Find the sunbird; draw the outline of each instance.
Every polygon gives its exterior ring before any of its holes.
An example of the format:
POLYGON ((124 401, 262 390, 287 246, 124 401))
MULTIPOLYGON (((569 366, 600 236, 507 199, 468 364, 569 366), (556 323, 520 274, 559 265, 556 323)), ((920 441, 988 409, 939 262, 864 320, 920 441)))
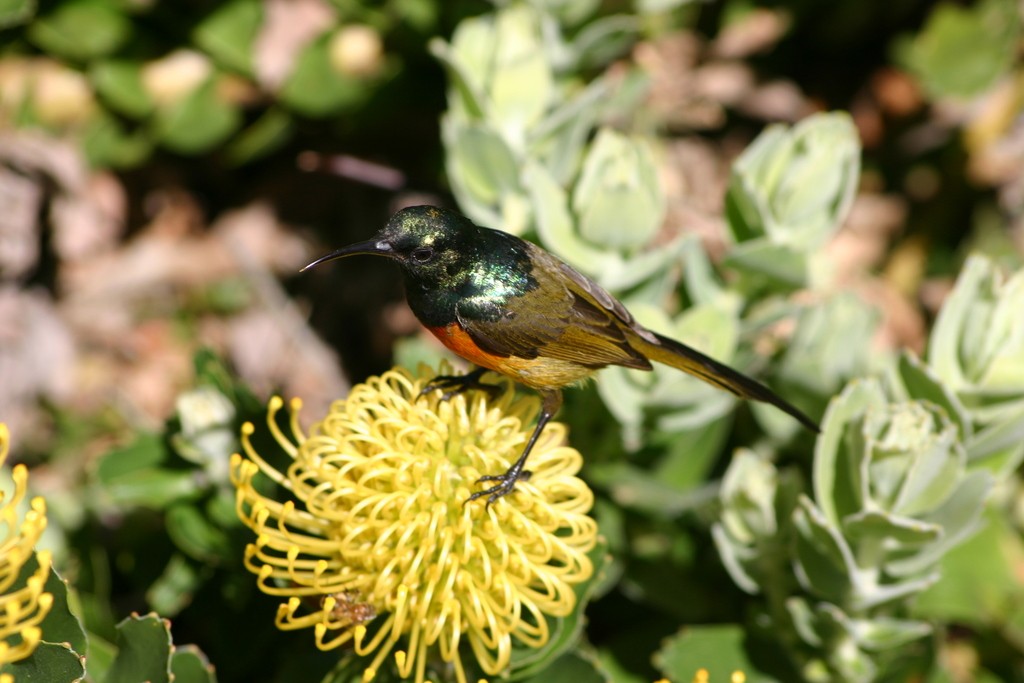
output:
POLYGON ((302 271, 328 261, 359 254, 386 256, 398 263, 403 276, 408 304, 421 323, 450 350, 479 367, 466 375, 434 377, 421 394, 446 389, 446 398, 471 388, 494 388, 478 380, 485 371, 495 371, 539 392, 543 405, 534 429, 521 455, 504 474, 482 476, 476 483, 495 482, 493 486, 472 494, 467 502, 486 496, 488 506, 513 491, 516 482, 531 476, 524 464, 543 429, 563 404, 562 389, 591 377, 598 370, 611 364, 650 372, 652 360, 669 365, 743 398, 773 404, 816 434, 820 429, 812 419, 759 382, 683 344, 641 326, 625 306, 595 282, 540 247, 505 232, 479 226, 456 212, 433 206, 413 206, 398 211, 372 239, 335 250, 305 266, 302 271))

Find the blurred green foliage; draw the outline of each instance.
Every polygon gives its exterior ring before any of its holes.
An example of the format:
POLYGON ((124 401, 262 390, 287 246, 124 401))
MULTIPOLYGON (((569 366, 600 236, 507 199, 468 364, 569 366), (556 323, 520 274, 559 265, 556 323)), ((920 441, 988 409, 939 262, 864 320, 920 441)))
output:
MULTIPOLYGON (((746 144, 731 161, 724 190, 723 242, 713 250, 693 232, 665 228, 674 203, 661 175, 672 133, 650 122, 646 99, 652 78, 630 58, 633 46, 686 27, 725 32, 733 21, 779 3, 719 2, 703 14, 685 1, 539 0, 482 5, 442 36, 439 3, 424 0, 342 1, 274 80, 256 61, 269 3, 243 0, 210 4, 93 0, 42 3, 0 2, 4 37, 1 124, 72 135, 98 167, 145 165, 157 148, 195 156, 221 154, 237 165, 275 152, 303 118, 340 117, 372 105, 373 94, 405 66, 390 41, 399 35, 434 55, 449 77, 447 108, 439 120, 444 174, 459 208, 478 223, 533 238, 620 297, 641 322, 762 379, 823 424, 817 440, 770 406, 739 407, 733 397, 671 369, 603 371, 597 388, 568 395, 564 415, 598 497, 595 513, 608 544, 593 559, 603 569, 581 592, 577 611, 558 622, 549 647, 515 652, 510 680, 635 683, 659 676, 685 683, 703 666, 717 682, 742 669, 748 681, 1024 681, 1024 590, 1021 586, 1024 424, 1024 257, 979 233, 934 248, 926 266, 956 280, 930 327, 923 354, 879 344, 886 312, 842 279, 834 245, 859 192, 893 172, 878 149, 864 151, 864 113, 817 112, 792 123, 772 123, 755 135, 739 107, 723 125, 746 144), (957 249, 988 244, 989 254, 958 254, 957 249), (957 665, 957 647, 969 648, 972 661, 957 665)), ((362 681, 360 658, 314 651, 312 640, 273 630, 274 601, 259 595, 241 560, 247 536, 238 524, 226 468, 242 422, 260 417, 262 406, 213 354, 197 356, 195 380, 162 430, 137 431, 100 457, 76 495, 51 499, 52 517, 61 522, 58 563, 76 577, 72 597, 54 574, 57 603, 35 656, 16 666, 46 672, 38 680, 215 681, 211 661, 222 680, 362 681), (197 644, 199 649, 173 646, 169 618, 197 644), (161 615, 125 616, 142 606, 161 615)), ((1020 118, 1020 6, 1012 0, 985 0, 974 4, 891 3, 893 14, 913 6, 920 21, 887 32, 885 50, 912 77, 926 106, 944 113, 1010 86, 1013 120, 1020 118)), ((784 29, 840 45, 878 39, 865 2, 795 3, 784 6, 784 29)), ((903 148, 934 139, 934 128, 952 128, 971 145, 971 124, 941 119, 899 139, 903 148)), ((395 353, 410 364, 438 351, 407 340, 395 353)), ((1000 235, 1024 210, 1012 204, 996 214, 1000 235)), ((964 152, 958 147, 934 153, 940 164, 964 152)), ((375 681, 399 680, 386 666, 375 681)))
MULTIPOLYGON (((0 80, 0 124, 40 127, 50 132, 77 136, 93 165, 125 168, 143 164, 157 148, 188 156, 220 152, 230 164, 242 164, 271 153, 289 140, 299 119, 341 116, 365 104, 401 67, 400 57, 384 48, 388 33, 407 31, 426 37, 436 30, 437 8, 428 0, 395 0, 384 3, 338 2, 320 9, 284 3, 275 8, 281 16, 268 17, 271 8, 260 0, 234 0, 222 3, 167 3, 112 0, 73 0, 55 3, 6 3, 0 7, 0 27, 7 27, 3 55, 7 68, 0 80), (294 23, 294 52, 262 46, 269 30, 285 31, 294 23)), ((278 43, 287 44, 288 36, 279 36, 278 43)))

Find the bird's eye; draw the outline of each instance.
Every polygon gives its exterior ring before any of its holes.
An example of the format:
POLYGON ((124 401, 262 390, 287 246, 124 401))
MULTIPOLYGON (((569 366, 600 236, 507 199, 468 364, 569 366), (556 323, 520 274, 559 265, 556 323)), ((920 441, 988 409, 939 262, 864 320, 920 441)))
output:
POLYGON ((432 259, 434 252, 432 248, 428 247, 420 247, 413 250, 410 255, 412 259, 418 263, 426 263, 432 259))

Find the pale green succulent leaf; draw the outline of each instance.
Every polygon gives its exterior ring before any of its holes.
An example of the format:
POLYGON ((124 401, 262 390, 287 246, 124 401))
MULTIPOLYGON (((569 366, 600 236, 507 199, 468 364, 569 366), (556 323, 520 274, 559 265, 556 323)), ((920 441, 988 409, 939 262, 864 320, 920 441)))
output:
POLYGON ((733 456, 722 482, 720 494, 722 505, 721 521, 731 536, 742 543, 749 545, 760 539, 774 536, 778 531, 778 524, 775 515, 775 496, 778 484, 777 471, 771 462, 748 449, 739 449, 733 456))
POLYGON ((928 356, 928 365, 934 368, 939 377, 954 390, 958 390, 968 381, 960 359, 966 357, 971 349, 963 349, 963 334, 970 331, 966 324, 972 308, 980 301, 983 289, 994 275, 994 264, 983 256, 973 255, 968 258, 960 272, 955 285, 940 310, 930 336, 928 356))
POLYGON ((576 236, 574 220, 569 210, 568 198, 564 190, 555 180, 547 168, 527 160, 523 174, 524 183, 528 190, 533 204, 537 231, 543 245, 586 273, 591 274, 608 266, 611 259, 608 254, 585 243, 576 236))
POLYGON ((608 81, 599 78, 549 113, 527 132, 527 154, 532 158, 539 160, 549 171, 554 179, 563 186, 568 185, 578 169, 588 137, 597 121, 603 99, 607 97, 609 89, 608 81))
POLYGON ((760 552, 758 548, 745 545, 733 539, 722 524, 714 524, 711 529, 711 535, 723 565, 733 581, 740 589, 751 595, 756 595, 760 593, 759 583, 747 567, 756 565, 760 552))
POLYGON ((487 104, 482 89, 482 77, 474 71, 471 65, 479 66, 479 61, 466 64, 460 52, 476 52, 478 35, 487 29, 480 20, 468 19, 460 23, 453 37, 453 44, 462 48, 458 50, 439 38, 432 39, 428 45, 431 54, 448 69, 451 86, 449 93, 449 110, 445 116, 461 121, 479 121, 486 118, 487 104))
POLYGON ((943 535, 933 543, 908 556, 886 562, 886 572, 893 576, 911 576, 926 571, 937 563, 944 554, 977 531, 986 500, 993 486, 993 478, 988 471, 978 470, 963 476, 956 489, 941 506, 919 518, 923 521, 943 527, 943 535))
POLYGON ((839 525, 844 517, 861 509, 862 497, 862 486, 859 454, 851 453, 850 441, 856 434, 848 435, 849 430, 859 430, 858 422, 869 406, 884 405, 887 399, 878 381, 873 379, 851 381, 840 395, 831 401, 822 422, 822 433, 817 439, 814 456, 813 477, 814 496, 824 515, 832 525, 839 525))
POLYGON ((657 176, 657 169, 651 153, 644 141, 620 134, 609 128, 603 128, 598 133, 585 159, 572 199, 573 211, 578 215, 580 235, 593 244, 616 249, 635 249, 649 242, 662 223, 665 211, 665 201, 657 176))
POLYGON ((921 621, 905 620, 881 617, 866 619, 851 619, 849 623, 851 634, 859 645, 866 650, 873 651, 883 651, 897 648, 931 634, 933 630, 931 624, 921 621))
POLYGON ((822 646, 823 640, 818 631, 818 619, 808 602, 804 598, 798 597, 791 597, 785 601, 785 606, 798 636, 807 644, 817 648, 822 646))
POLYGON ((688 235, 683 238, 681 246, 683 267, 683 274, 686 290, 694 304, 716 305, 738 311, 741 304, 739 295, 725 288, 715 272, 707 252, 695 235, 688 235))
POLYGON ((923 28, 919 33, 896 44, 896 57, 923 85, 933 97, 971 98, 985 92, 996 80, 1010 69, 1020 31, 1018 7, 1014 0, 984 0, 963 7, 952 2, 944 2, 936 4, 923 28))
POLYGON ((589 22, 578 32, 568 47, 573 59, 571 66, 574 70, 578 70, 602 67, 626 51, 637 38, 642 27, 639 17, 627 14, 619 14, 602 17, 589 22))
POLYGON ((898 384, 894 388, 898 391, 903 390, 904 398, 929 401, 943 408, 959 429, 962 440, 966 441, 973 434, 973 427, 968 412, 954 392, 943 382, 933 369, 926 365, 912 351, 904 350, 897 363, 898 384))
POLYGON ((838 602, 845 601, 853 588, 858 571, 852 552, 847 542, 816 505, 807 496, 801 496, 791 518, 795 532, 794 569, 797 579, 806 591, 823 599, 838 602))
POLYGON ((919 546, 935 540, 942 535, 943 529, 939 525, 925 523, 913 518, 899 516, 876 510, 866 510, 847 516, 843 521, 843 532, 853 544, 865 542, 877 542, 896 543, 902 546, 919 546))
POLYGON ((870 364, 871 341, 880 320, 878 312, 852 293, 839 293, 816 305, 805 308, 799 313, 796 330, 787 345, 778 373, 787 383, 806 389, 818 396, 832 396, 846 382, 854 377, 866 375, 870 364))
POLYGON ((518 188, 518 163, 516 157, 500 135, 484 124, 452 124, 448 144, 448 165, 450 177, 458 180, 477 201, 490 205, 498 205, 503 194, 518 188))
POLYGON ((1024 458, 1024 407, 1019 411, 1010 415, 1005 420, 996 422, 974 434, 966 443, 966 451, 969 468, 981 467, 989 470, 1000 479, 1016 469, 1024 458))
POLYGON ((723 259, 723 266, 756 278, 764 280, 775 286, 790 289, 802 288, 808 283, 809 269, 807 255, 787 245, 774 243, 765 238, 758 238, 735 245, 723 259))
POLYGON ((735 241, 740 243, 765 238, 772 243, 806 254, 820 248, 839 227, 851 205, 858 181, 860 165, 860 148, 856 130, 848 114, 836 113, 811 115, 789 130, 781 126, 770 126, 754 141, 734 164, 726 201, 727 224, 735 241))
POLYGON ((554 96, 554 77, 540 38, 539 17, 535 10, 526 5, 513 5, 499 11, 494 24, 494 68, 487 83, 491 106, 491 122, 499 128, 502 134, 513 148, 522 151, 525 147, 526 131, 542 117, 554 96))

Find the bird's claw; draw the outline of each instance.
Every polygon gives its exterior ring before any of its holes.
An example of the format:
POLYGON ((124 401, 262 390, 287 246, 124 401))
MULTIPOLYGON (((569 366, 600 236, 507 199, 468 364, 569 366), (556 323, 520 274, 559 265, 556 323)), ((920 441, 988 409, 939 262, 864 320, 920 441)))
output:
POLYGON ((435 377, 428 382, 417 396, 418 399, 435 391, 440 390, 444 392, 441 396, 441 401, 446 401, 461 393, 471 390, 478 390, 486 392, 492 401, 500 397, 503 390, 502 386, 483 382, 478 380, 485 370, 477 370, 464 375, 443 375, 435 377))
POLYGON ((500 483, 487 489, 474 493, 465 501, 464 505, 483 497, 487 497, 485 509, 501 498, 511 493, 518 481, 527 481, 533 473, 529 470, 518 470, 514 467, 502 475, 486 475, 479 478, 475 483, 479 484, 485 482, 495 481, 500 483))

